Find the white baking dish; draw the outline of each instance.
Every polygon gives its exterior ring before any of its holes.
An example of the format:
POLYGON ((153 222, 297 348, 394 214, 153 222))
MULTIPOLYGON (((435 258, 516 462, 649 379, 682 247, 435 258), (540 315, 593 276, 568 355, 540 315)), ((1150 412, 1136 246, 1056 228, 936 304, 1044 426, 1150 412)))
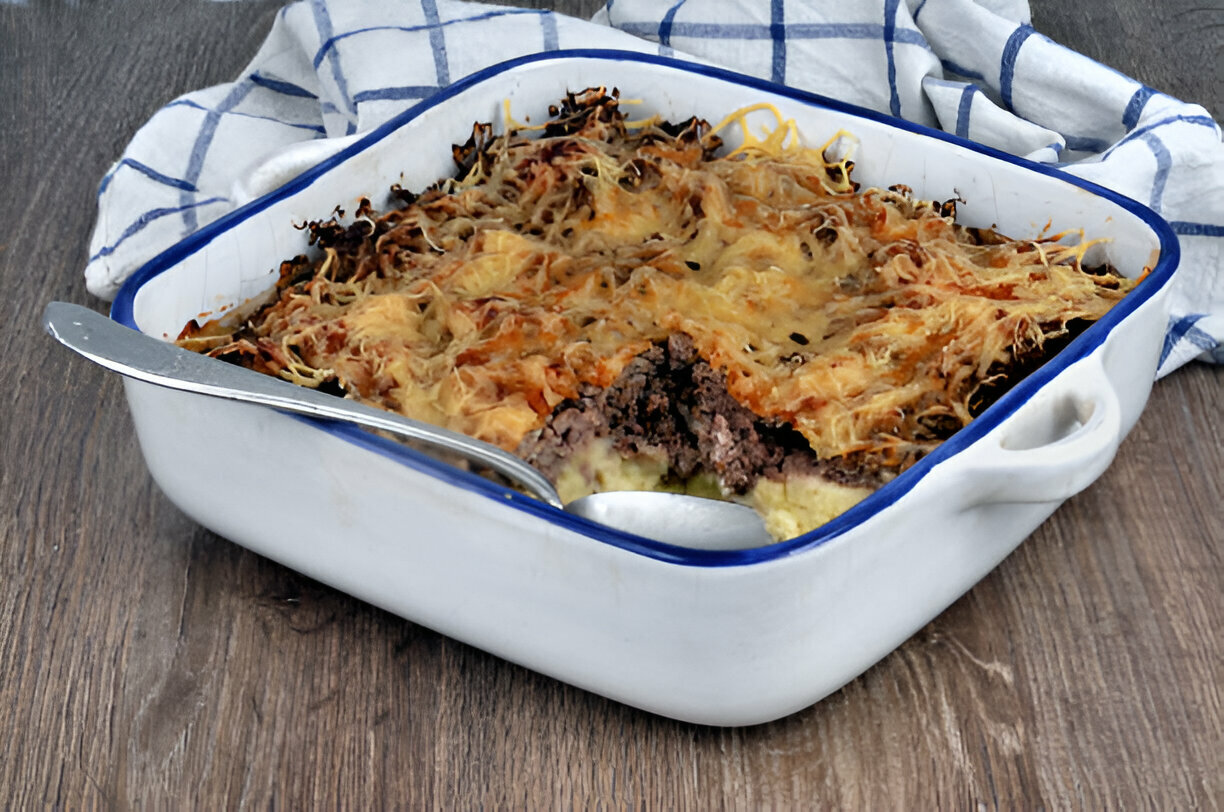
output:
POLYGON ((306 249, 300 224, 370 196, 378 206, 393 182, 416 190, 451 172, 451 144, 465 140, 475 120, 502 122, 503 100, 510 99, 514 118, 538 121, 565 91, 606 84, 675 120, 696 114, 714 121, 738 107, 769 100, 794 119, 814 145, 843 128, 858 138, 856 178, 867 185, 907 184, 922 198, 959 198, 962 223, 997 227, 1015 237, 1082 226, 1088 238, 1109 238, 1103 255, 1129 277, 1155 265, 1146 280, 1108 315, 936 452, 841 517, 805 536, 751 551, 703 552, 678 549, 597 526, 358 430, 128 381, 126 391, 143 451, 156 482, 188 515, 227 538, 401 616, 560 679, 653 712, 702 723, 738 725, 767 721, 807 706, 841 686, 892 650, 985 575, 1061 503, 1100 476, 1147 400, 1166 322, 1165 295, 1179 255, 1176 240, 1165 224, 1143 206, 1073 178, 949 136, 766 82, 699 65, 630 53, 582 50, 517 59, 463 80, 364 137, 276 156, 249 177, 247 189, 275 181, 319 149, 339 152, 165 252, 128 280, 114 305, 113 318, 153 335, 174 336, 188 319, 248 300, 273 285, 279 262, 306 249))

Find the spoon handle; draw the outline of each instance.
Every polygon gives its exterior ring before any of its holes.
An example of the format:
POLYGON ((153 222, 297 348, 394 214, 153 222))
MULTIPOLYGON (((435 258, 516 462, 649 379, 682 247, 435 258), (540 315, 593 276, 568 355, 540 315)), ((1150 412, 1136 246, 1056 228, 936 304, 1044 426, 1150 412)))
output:
POLYGON ((492 470, 518 484, 531 495, 555 507, 563 507, 560 498, 546 478, 526 462, 494 446, 474 438, 311 389, 183 349, 131 329, 85 307, 63 302, 50 302, 44 310, 43 324, 47 332, 67 347, 102 366, 131 378, 172 389, 265 406, 314 417, 335 420, 388 432, 461 457, 492 470))

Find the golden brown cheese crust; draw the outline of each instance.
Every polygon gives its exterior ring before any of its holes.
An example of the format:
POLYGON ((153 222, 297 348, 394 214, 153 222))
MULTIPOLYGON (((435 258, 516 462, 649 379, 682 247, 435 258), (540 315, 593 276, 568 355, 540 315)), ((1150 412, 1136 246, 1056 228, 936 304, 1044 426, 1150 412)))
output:
POLYGON ((276 298, 236 331, 188 326, 183 342, 309 386, 335 387, 354 398, 514 449, 584 385, 607 387, 633 357, 675 332, 689 335, 701 357, 725 374, 731 395, 755 414, 794 426, 822 459, 865 454, 900 471, 973 417, 982 388, 1074 323, 1099 319, 1133 284, 1111 273, 1087 273, 1079 266, 1085 246, 1002 239, 958 227, 948 206, 912 201, 906 189, 856 191, 848 176, 852 164, 771 139, 716 158, 719 143, 704 121, 627 126, 615 99, 599 90, 568 97, 540 138, 513 132, 495 139, 482 126, 456 156, 464 168, 461 180, 443 182, 398 210, 378 215, 363 207, 353 225, 311 224, 322 257, 285 263, 276 298))

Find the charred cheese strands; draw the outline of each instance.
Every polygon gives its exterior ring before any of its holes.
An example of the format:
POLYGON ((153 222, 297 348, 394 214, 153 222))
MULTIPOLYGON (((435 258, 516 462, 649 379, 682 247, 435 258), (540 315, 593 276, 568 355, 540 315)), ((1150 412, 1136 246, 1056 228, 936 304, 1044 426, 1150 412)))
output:
POLYGON ((312 223, 320 257, 285 262, 275 298, 238 327, 188 325, 181 342, 308 386, 335 387, 347 396, 466 433, 513 451, 561 405, 587 387, 608 387, 635 356, 676 332, 688 335, 702 359, 721 372, 734 399, 765 420, 795 427, 820 459, 869 459, 895 473, 913 463, 975 414, 987 390, 1076 325, 1099 318, 1134 284, 1108 271, 1086 272, 1081 264, 1086 244, 1014 240, 962 228, 940 204, 912 200, 906 189, 856 191, 847 157, 831 158, 829 150, 802 147, 794 126, 773 109, 777 125, 758 137, 740 110, 714 129, 697 119, 674 125, 651 119, 627 126, 616 99, 599 89, 568 97, 538 133, 493 136, 485 125, 457 152, 462 174, 381 215, 364 208, 352 224, 312 223), (741 147, 720 158, 715 130, 738 121, 745 136, 741 147))

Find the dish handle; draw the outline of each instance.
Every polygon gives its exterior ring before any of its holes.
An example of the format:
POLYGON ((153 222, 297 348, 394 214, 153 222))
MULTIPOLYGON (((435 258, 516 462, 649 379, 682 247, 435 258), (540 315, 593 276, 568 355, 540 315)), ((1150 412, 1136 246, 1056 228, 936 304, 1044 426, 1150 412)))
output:
POLYGON ((239 175, 232 185, 230 198, 239 206, 244 205, 269 193, 308 169, 331 157, 361 138, 363 133, 349 136, 311 140, 295 143, 287 147, 280 148, 262 156, 239 175))
POLYGON ((1061 502, 1085 489, 1104 472, 1113 459, 1122 439, 1122 411, 1120 402, 1098 354, 1068 368, 1052 384, 1040 390, 997 431, 987 436, 974 452, 973 459, 963 471, 969 494, 967 507, 997 502, 1024 503, 1061 502))

